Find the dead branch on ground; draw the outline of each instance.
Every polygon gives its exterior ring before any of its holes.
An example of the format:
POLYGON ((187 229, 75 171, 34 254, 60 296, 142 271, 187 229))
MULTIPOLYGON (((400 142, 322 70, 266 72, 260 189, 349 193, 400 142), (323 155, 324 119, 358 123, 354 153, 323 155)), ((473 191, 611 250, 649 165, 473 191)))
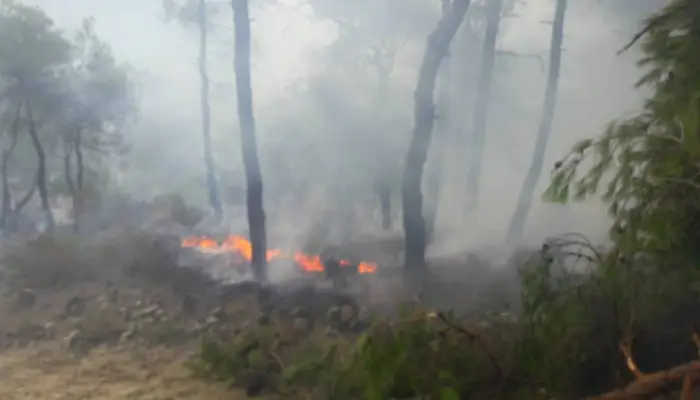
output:
MULTIPOLYGON (((635 380, 623 388, 612 391, 598 396, 590 397, 586 400, 626 400, 650 398, 669 388, 675 384, 681 384, 680 400, 691 400, 693 387, 700 377, 700 361, 695 361, 677 366, 672 368, 654 373, 646 374, 640 371, 633 358, 628 341, 620 344, 620 349, 624 356, 627 366, 631 373, 635 376, 635 380)), ((693 331, 692 339, 700 351, 700 335, 693 331)))

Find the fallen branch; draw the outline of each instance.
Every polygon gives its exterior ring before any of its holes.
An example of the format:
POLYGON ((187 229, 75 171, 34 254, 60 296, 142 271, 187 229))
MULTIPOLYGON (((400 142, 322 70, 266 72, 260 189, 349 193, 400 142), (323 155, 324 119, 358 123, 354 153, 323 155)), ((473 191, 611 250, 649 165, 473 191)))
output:
POLYGON ((693 377, 700 375, 700 361, 696 361, 685 364, 667 370, 661 371, 655 373, 647 374, 631 383, 624 388, 615 390, 599 396, 590 397, 586 400, 635 400, 647 398, 662 391, 672 385, 685 380, 685 395, 689 392, 688 386, 693 383, 693 377))

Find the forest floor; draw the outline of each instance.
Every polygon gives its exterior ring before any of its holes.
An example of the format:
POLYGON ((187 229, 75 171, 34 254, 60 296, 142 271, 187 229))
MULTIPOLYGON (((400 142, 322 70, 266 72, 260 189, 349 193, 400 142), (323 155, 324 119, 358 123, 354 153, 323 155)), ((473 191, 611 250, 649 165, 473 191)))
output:
MULTIPOLYGON (((199 269, 178 266, 173 253, 180 244, 149 233, 107 234, 88 239, 61 234, 3 242, 0 248, 0 398, 8 400, 89 399, 124 399, 143 400, 248 398, 244 390, 226 383, 206 381, 195 375, 191 366, 203 336, 212 333, 232 337, 249 326, 258 324, 261 317, 261 288, 254 284, 225 285, 210 278, 199 269)), ((498 303, 514 297, 515 278, 511 273, 499 277, 478 268, 465 273, 463 267, 458 280, 455 271, 444 265, 444 277, 435 279, 436 287, 426 292, 426 302, 437 309, 463 303, 478 308, 501 308, 500 303, 486 307, 475 300, 488 291, 498 303)), ((299 307, 310 311, 318 322, 326 319, 331 309, 337 309, 347 294, 286 285, 274 289, 274 303, 290 316, 299 307)), ((368 278, 360 302, 369 300, 394 308, 396 299, 386 277, 368 278)), ((304 328, 326 335, 326 324, 304 328)), ((298 321, 292 316, 290 330, 297 330, 298 321)), ((273 395, 262 395, 263 399, 274 399, 273 395)))

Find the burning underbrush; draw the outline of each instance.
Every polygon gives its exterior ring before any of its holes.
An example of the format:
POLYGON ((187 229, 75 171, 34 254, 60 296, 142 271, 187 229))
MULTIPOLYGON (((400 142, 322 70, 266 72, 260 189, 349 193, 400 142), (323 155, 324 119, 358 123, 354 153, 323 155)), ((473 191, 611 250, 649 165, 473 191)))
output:
MULTIPOLYGON (((266 258, 268 263, 274 265, 286 263, 294 266, 302 274, 315 274, 322 275, 331 280, 337 280, 349 276, 356 275, 375 274, 378 268, 377 263, 360 260, 352 260, 331 256, 325 257, 319 254, 309 254, 299 251, 286 250, 275 248, 267 250, 266 258)), ((181 240, 181 247, 203 253, 223 257, 225 261, 226 268, 232 271, 237 271, 240 275, 244 275, 248 272, 252 258, 252 244, 246 237, 238 235, 227 235, 218 241, 215 237, 199 236, 186 237, 181 240)))

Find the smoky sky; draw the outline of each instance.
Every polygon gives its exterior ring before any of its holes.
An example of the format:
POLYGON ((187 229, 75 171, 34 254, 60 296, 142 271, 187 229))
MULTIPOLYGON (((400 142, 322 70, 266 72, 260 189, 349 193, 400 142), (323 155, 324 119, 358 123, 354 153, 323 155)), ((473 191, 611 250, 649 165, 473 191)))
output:
MULTIPOLYGON (((192 191, 191 181, 200 181, 203 174, 199 112, 199 84, 197 72, 197 28, 164 22, 161 1, 63 0, 26 0, 45 9, 64 30, 70 31, 86 16, 95 17, 97 33, 111 44, 118 58, 128 62, 139 72, 142 109, 138 124, 133 128, 134 154, 142 165, 151 165, 159 185, 148 185, 152 190, 192 191)), ((571 1, 567 11, 559 97, 552 137, 547 150, 547 166, 553 165, 578 139, 600 134, 607 123, 637 108, 644 94, 633 87, 639 74, 634 63, 638 55, 634 51, 619 56, 617 52, 631 36, 630 21, 617 21, 616 11, 592 1, 571 1)), ((304 85, 314 71, 319 55, 335 39, 336 29, 334 23, 316 18, 302 0, 286 0, 262 7, 252 6, 253 55, 252 68, 256 118, 259 122, 260 152, 264 158, 268 144, 296 140, 272 129, 281 103, 296 87, 304 85)), ((508 132, 489 131, 485 160, 479 227, 467 234, 469 243, 479 245, 502 235, 511 215, 522 180, 528 167, 542 104, 546 74, 536 63, 523 60, 508 70, 509 94, 520 103, 529 116, 509 124, 508 132)), ((241 169, 232 67, 232 36, 230 12, 224 1, 213 29, 210 48, 210 70, 213 87, 213 135, 216 145, 216 156, 224 186, 240 184, 241 169)), ((554 1, 529 1, 515 6, 514 15, 503 19, 497 48, 507 52, 537 55, 547 61, 554 1)), ((526 235, 536 238, 562 231, 577 231, 601 237, 607 220, 602 206, 596 202, 568 207, 545 205, 538 201, 530 214, 526 235)), ((419 60, 414 57, 401 66, 408 72, 397 77, 399 86, 405 87, 408 108, 419 60)), ((405 122, 395 134, 410 136, 411 114, 407 108, 405 122)), ((319 116, 309 113, 308 127, 297 134, 310 134, 319 116)), ((140 176, 124 181, 135 186, 147 185, 146 177, 140 176)), ((447 203, 441 213, 447 221, 457 204, 447 203)), ((539 183, 539 194, 547 186, 548 166, 539 183)), ((492 119, 509 118, 498 114, 498 104, 492 104, 492 119)), ((446 183, 457 187, 464 182, 454 170, 455 181, 446 183)), ((358 77, 346 76, 347 82, 337 81, 340 88, 358 77)), ((466 101, 456 106, 471 109, 474 103, 466 101)), ((267 177, 282 171, 264 170, 267 177)))

